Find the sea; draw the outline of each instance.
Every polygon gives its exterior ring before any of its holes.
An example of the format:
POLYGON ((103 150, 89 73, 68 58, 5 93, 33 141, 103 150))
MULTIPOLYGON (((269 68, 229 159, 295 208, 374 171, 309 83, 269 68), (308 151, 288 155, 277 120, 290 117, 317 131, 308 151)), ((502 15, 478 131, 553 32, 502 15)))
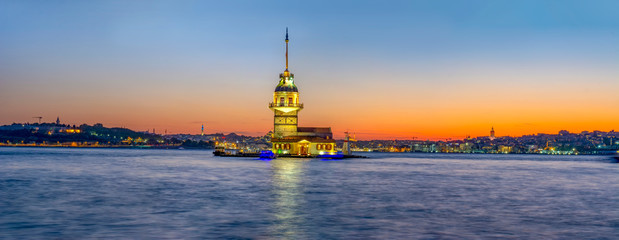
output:
POLYGON ((611 162, 609 156, 580 156, 391 153, 358 153, 370 158, 336 160, 320 159, 277 159, 268 161, 252 158, 217 158, 209 150, 99 149, 73 148, 18 148, 0 147, 0 239, 619 239, 619 164, 611 162))

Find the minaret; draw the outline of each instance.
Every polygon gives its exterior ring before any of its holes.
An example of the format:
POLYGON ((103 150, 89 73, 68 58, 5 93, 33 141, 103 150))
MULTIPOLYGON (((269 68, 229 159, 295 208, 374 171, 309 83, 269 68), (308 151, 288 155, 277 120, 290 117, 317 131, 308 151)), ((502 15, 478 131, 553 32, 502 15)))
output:
POLYGON ((288 30, 286 27, 286 39, 285 37, 286 51, 285 55, 286 63, 284 72, 279 75, 280 80, 274 92, 273 98, 273 102, 269 104, 269 108, 274 111, 274 123, 273 138, 280 138, 297 135, 298 112, 303 108, 303 104, 299 103, 298 89, 294 82, 294 74, 290 73, 288 69, 288 45, 289 41, 288 34, 288 30))
POLYGON ((56 125, 60 125, 59 115, 56 120, 56 125))
POLYGON ((204 124, 202 124, 201 129, 201 136, 204 136, 204 124))

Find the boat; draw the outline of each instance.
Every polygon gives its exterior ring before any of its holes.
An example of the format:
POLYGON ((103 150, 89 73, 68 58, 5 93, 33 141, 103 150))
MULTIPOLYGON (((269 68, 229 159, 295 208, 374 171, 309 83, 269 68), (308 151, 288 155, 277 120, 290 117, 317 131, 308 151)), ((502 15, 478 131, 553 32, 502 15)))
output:
POLYGON ((247 155, 238 150, 240 149, 226 148, 223 146, 216 146, 215 149, 216 150, 212 153, 216 156, 243 156, 247 155))
POLYGON ((223 146, 216 146, 214 151, 213 152, 214 155, 220 157, 260 157, 262 153, 254 152, 244 152, 240 149, 226 148, 223 146))
POLYGON ((265 150, 261 151, 260 155, 260 159, 273 159, 277 158, 277 155, 270 150, 265 150))
POLYGON ((612 158, 613 158, 613 162, 615 163, 619 163, 619 153, 615 154, 612 158))
POLYGON ((338 153, 333 153, 321 154, 317 156, 317 158, 330 159, 343 159, 345 157, 343 153, 341 152, 336 152, 338 153))
POLYGON ((215 149, 216 150, 212 153, 216 156, 220 156, 225 154, 225 148, 222 146, 216 146, 215 149))

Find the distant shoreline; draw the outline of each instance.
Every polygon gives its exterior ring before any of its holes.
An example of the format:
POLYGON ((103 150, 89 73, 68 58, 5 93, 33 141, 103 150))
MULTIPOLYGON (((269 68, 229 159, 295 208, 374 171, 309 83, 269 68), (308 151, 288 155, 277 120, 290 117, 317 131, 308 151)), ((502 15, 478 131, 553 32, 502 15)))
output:
MULTIPOLYGON (((198 148, 175 146, 125 146, 121 145, 115 146, 68 146, 64 145, 60 146, 56 145, 48 145, 44 146, 27 144, 19 145, 14 145, 0 144, 0 148, 57 148, 88 149, 147 149, 170 150, 215 150, 212 148, 198 148)), ((536 155, 551 156, 549 155, 558 156, 611 156, 616 153, 583 154, 553 154, 531 153, 472 153, 450 152, 382 152, 378 151, 374 152, 360 151, 352 151, 358 153, 388 154, 438 154, 461 155, 536 155)))
POLYGON ((99 148, 104 149, 102 148, 117 149, 175 149, 208 150, 213 150, 213 148, 197 148, 177 146, 126 146, 122 145, 112 146, 107 145, 107 146, 103 145, 95 146, 79 146, 57 145, 47 145, 43 146, 39 145, 23 144, 17 145, 13 144, 9 145, 5 144, 0 144, 0 147, 9 148, 75 148, 77 149, 82 148, 95 149, 99 148))

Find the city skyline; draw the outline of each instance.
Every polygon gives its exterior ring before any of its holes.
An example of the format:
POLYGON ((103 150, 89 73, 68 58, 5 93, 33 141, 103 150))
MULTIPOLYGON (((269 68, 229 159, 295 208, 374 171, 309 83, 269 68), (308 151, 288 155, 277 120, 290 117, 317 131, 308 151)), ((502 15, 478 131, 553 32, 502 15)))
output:
POLYGON ((200 126, 205 123, 205 133, 230 132, 256 136, 265 134, 272 129, 272 113, 266 107, 283 66, 282 30, 290 26, 291 36, 290 66, 305 103, 312 106, 300 113, 300 125, 331 126, 335 137, 340 139, 345 131, 356 132, 359 139, 439 139, 487 136, 493 126, 498 136, 518 136, 539 133, 546 133, 614 130, 619 122, 619 70, 615 68, 619 62, 619 16, 611 12, 618 4, 610 1, 578 2, 525 1, 502 3, 478 1, 459 3, 394 1, 389 4, 374 2, 257 3, 249 2, 222 3, 170 2, 38 2, 0 2, 0 33, 7 38, 0 40, 0 125, 15 122, 37 122, 31 117, 40 116, 49 123, 59 116, 63 122, 121 126, 138 130, 155 129, 159 132, 201 134, 200 126), (278 15, 288 10, 296 14, 278 15))

